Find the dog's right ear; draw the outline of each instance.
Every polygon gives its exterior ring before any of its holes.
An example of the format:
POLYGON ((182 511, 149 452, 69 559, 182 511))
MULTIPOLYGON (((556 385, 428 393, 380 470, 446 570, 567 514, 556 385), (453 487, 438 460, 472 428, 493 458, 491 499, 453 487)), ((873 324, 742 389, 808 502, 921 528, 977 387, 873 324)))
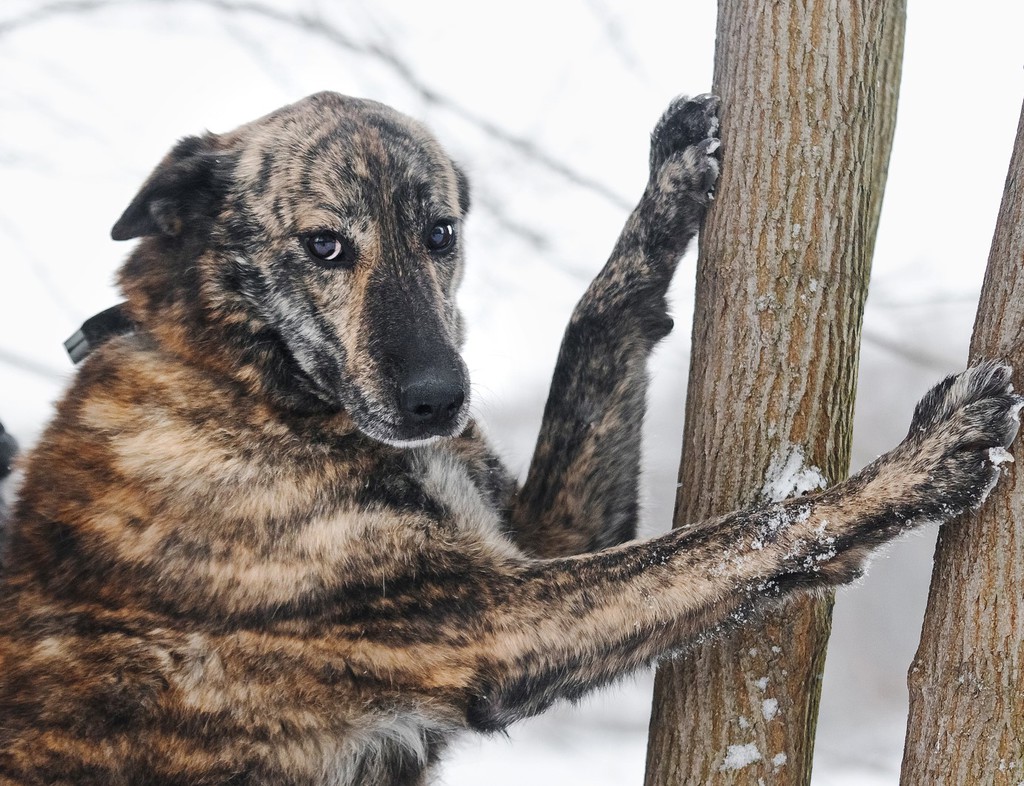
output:
POLYGON ((182 139, 156 168, 111 230, 113 240, 126 240, 151 235, 178 236, 187 229, 207 225, 226 193, 230 180, 230 170, 234 157, 221 150, 217 136, 209 133, 201 137, 192 136, 182 139))

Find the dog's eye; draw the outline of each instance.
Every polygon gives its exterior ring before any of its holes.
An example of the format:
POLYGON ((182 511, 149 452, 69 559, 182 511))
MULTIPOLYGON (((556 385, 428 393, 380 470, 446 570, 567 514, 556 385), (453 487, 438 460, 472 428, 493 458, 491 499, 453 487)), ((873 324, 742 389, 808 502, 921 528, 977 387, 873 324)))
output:
POLYGON ((438 221, 430 230, 427 236, 426 243, 428 248, 432 251, 442 251, 451 247, 455 239, 455 229, 453 223, 449 221, 438 221))
POLYGON ((304 243, 307 250, 313 257, 320 261, 329 263, 333 266, 344 266, 351 265, 354 261, 354 252, 349 244, 332 232, 322 231, 310 235, 305 238, 304 243))

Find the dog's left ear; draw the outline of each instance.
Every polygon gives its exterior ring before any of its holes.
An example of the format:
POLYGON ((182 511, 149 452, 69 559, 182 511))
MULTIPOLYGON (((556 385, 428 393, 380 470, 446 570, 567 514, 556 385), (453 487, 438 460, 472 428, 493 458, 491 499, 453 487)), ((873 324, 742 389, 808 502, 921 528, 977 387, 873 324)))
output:
POLYGON ((217 136, 209 133, 201 137, 192 136, 182 139, 159 164, 111 230, 113 240, 126 240, 151 235, 178 236, 188 229, 205 226, 209 222, 228 189, 233 156, 220 149, 217 136))
POLYGON ((463 217, 467 214, 469 210, 471 201, 470 196, 470 184, 467 176, 461 167, 453 162, 453 166, 456 174, 460 207, 463 217))

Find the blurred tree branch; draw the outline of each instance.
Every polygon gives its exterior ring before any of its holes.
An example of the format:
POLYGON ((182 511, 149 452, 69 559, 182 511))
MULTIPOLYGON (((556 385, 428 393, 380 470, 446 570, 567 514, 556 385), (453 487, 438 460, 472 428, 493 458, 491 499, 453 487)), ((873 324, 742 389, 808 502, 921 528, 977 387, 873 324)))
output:
POLYGON ((302 30, 325 40, 347 52, 371 58, 385 65, 427 105, 446 112, 476 128, 479 132, 499 142, 575 186, 592 192, 623 211, 631 209, 633 203, 607 185, 575 169, 529 140, 509 132, 500 126, 425 84, 415 73, 415 69, 385 43, 356 40, 319 12, 307 13, 297 10, 284 10, 265 3, 252 0, 59 0, 40 4, 0 22, 0 38, 21 29, 61 16, 98 12, 117 7, 164 6, 179 8, 187 2, 224 13, 252 15, 302 30))
POLYGON ((63 373, 47 365, 0 348, 0 364, 25 372, 47 381, 63 383, 68 379, 70 372, 70 365, 67 373, 63 373))
POLYGON ((959 365, 959 361, 952 357, 944 357, 912 345, 907 341, 903 341, 885 335, 878 331, 865 328, 862 332, 862 343, 872 345, 898 357, 921 368, 940 373, 948 373, 950 369, 959 365))
POLYGON ((602 27, 604 35, 612 50, 627 69, 639 75, 642 71, 641 62, 629 46, 625 36, 618 16, 608 5, 604 0, 587 0, 586 4, 592 15, 602 27))

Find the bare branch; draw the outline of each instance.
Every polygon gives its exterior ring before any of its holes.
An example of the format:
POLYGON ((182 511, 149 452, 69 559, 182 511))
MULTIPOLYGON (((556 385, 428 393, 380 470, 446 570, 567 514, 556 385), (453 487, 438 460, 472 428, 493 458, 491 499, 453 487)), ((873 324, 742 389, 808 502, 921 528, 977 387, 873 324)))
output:
POLYGON ((975 308, 978 301, 978 295, 977 291, 970 294, 938 294, 912 299, 888 299, 883 295, 877 294, 877 286, 871 297, 871 306, 887 309, 932 308, 945 305, 961 306, 975 308))
POLYGON ((627 69, 640 76, 644 76, 640 59, 636 57, 623 34, 619 18, 608 6, 604 0, 587 0, 586 4, 597 21, 602 25, 604 34, 612 50, 627 69))
MULTIPOLYGON (((500 142, 572 184, 595 193, 620 209, 627 210, 631 207, 630 201, 605 184, 573 168, 527 139, 508 132, 497 124, 448 97, 433 90, 420 80, 412 67, 389 48, 379 43, 358 41, 345 33, 320 14, 309 14, 298 11, 284 11, 254 0, 189 0, 194 4, 223 12, 253 15, 296 28, 326 40, 343 50, 372 58, 387 66, 428 105, 446 112, 471 125, 487 137, 500 142)), ((44 3, 16 18, 0 21, 0 37, 58 16, 87 13, 128 6, 136 7, 141 3, 128 0, 59 0, 59 2, 44 3)), ((144 0, 147 4, 180 7, 186 0, 144 0)))
POLYGON ((68 380, 69 373, 61 372, 47 365, 19 355, 8 350, 0 348, 0 363, 20 370, 50 382, 57 382, 62 384, 68 380))
POLYGON ((515 235, 518 239, 535 251, 540 252, 547 251, 551 246, 551 240, 547 234, 539 232, 509 216, 501 204, 485 193, 473 198, 488 214, 493 222, 508 232, 515 235))
POLYGON ((865 327, 862 331, 862 342, 876 346, 910 363, 933 372, 949 373, 951 369, 959 365, 959 361, 953 358, 945 358, 906 344, 865 327))
POLYGON ((21 269, 26 270, 34 277, 44 292, 71 324, 82 318, 80 313, 64 294, 61 288, 53 281, 45 264, 32 250, 17 227, 4 216, 0 214, 0 232, 4 233, 20 248, 22 256, 21 269))

